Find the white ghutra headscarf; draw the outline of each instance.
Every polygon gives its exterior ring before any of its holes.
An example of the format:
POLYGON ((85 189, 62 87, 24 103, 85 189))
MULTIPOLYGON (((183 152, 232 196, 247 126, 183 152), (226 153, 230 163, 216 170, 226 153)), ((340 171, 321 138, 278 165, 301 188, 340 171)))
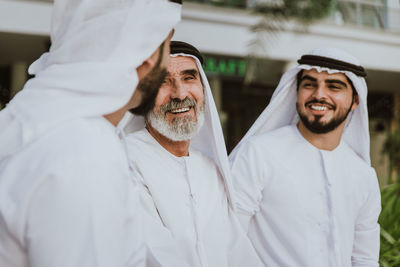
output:
MULTIPOLYGON (((201 57, 200 52, 194 47, 187 49, 184 42, 174 42, 177 43, 183 43, 183 46, 178 49, 171 48, 171 57, 182 56, 193 58, 196 62, 204 88, 204 123, 195 136, 190 140, 190 147, 199 151, 210 158, 216 165, 224 181, 226 191, 230 204, 234 203, 233 199, 231 178, 229 162, 227 155, 223 133, 218 113, 209 83, 200 61, 201 57)), ((134 116, 128 115, 121 124, 127 134, 143 129, 145 126, 145 120, 143 116, 134 116)))
POLYGON ((113 112, 123 107, 130 99, 138 83, 136 69, 157 49, 181 18, 181 1, 153 0, 54 0, 51 36, 52 48, 29 67, 29 73, 35 75, 0 114, 0 160, 17 152, 43 135, 54 127, 63 122, 80 117, 102 116, 113 112))
POLYGON ((366 75, 358 60, 352 56, 338 49, 332 48, 320 48, 312 51, 302 57, 299 61, 299 65, 287 71, 282 77, 277 88, 274 92, 269 104, 230 155, 231 159, 235 157, 243 143, 252 136, 256 136, 279 128, 288 125, 297 123, 299 119, 296 108, 297 94, 297 75, 299 71, 304 70, 316 69, 319 72, 326 71, 329 73, 343 73, 351 80, 358 94, 359 100, 359 104, 357 108, 349 114, 342 137, 342 141, 346 142, 366 163, 370 165, 370 156, 369 152, 370 146, 367 104, 367 86, 364 78, 366 75))

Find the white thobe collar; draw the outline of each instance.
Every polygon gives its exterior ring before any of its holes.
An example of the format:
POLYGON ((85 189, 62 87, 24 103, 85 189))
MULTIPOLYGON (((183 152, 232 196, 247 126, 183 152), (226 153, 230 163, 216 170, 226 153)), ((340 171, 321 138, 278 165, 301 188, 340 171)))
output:
POLYGON ((345 142, 341 139, 339 143, 333 150, 329 150, 321 149, 315 146, 306 139, 299 130, 296 124, 292 124, 292 128, 293 127, 296 134, 302 142, 306 143, 309 147, 315 150, 317 150, 324 155, 326 155, 340 153, 340 150, 341 152, 345 142))
POLYGON ((150 133, 146 128, 144 128, 139 132, 142 132, 143 135, 146 139, 148 141, 153 145, 162 153, 172 159, 178 162, 183 163, 187 160, 191 159, 191 156, 193 152, 193 150, 189 145, 189 151, 188 156, 182 156, 180 157, 176 156, 163 147, 150 133))

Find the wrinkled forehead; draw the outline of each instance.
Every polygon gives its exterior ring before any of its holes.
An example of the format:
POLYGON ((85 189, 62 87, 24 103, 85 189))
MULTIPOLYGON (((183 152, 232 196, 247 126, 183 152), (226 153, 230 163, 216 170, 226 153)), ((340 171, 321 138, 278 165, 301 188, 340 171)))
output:
POLYGON ((195 59, 189 56, 180 56, 182 55, 177 56, 171 55, 167 70, 168 70, 169 74, 176 75, 180 75, 184 71, 194 70, 198 72, 199 74, 199 69, 195 59))

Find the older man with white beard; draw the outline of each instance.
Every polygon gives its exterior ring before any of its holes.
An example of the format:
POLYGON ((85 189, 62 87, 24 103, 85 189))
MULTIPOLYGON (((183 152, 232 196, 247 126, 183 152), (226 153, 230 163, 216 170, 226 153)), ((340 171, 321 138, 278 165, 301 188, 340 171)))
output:
POLYGON ((133 153, 131 159, 134 169, 142 179, 143 188, 142 203, 148 215, 145 232, 145 239, 147 244, 163 266, 214 266, 218 267, 229 266, 260 266, 259 259, 229 206, 230 179, 228 162, 220 123, 209 85, 201 66, 202 58, 198 50, 189 44, 175 41, 171 43, 171 56, 167 76, 155 100, 154 108, 143 117, 137 117, 126 127, 135 132, 127 135, 129 151, 141 151, 141 153, 133 153), (171 264, 179 258, 180 263, 171 264))

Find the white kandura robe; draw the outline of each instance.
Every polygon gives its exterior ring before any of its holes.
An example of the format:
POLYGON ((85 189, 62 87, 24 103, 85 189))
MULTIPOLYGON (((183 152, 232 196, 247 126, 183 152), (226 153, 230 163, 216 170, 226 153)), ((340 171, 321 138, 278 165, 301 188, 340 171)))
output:
POLYGON ((118 134, 119 130, 102 117, 76 119, 59 125, 21 151, 0 162, 0 267, 106 267, 143 266, 146 252, 144 248, 138 203, 137 185, 129 169, 126 153, 118 134))
POLYGON ((265 265, 273 267, 297 266, 302 267, 378 266, 379 248, 379 226, 377 222, 380 211, 380 194, 375 171, 342 141, 338 147, 332 151, 319 150, 304 139, 295 125, 290 125, 249 139, 241 148, 233 162, 232 171, 239 212, 244 219, 252 216, 248 225, 248 235, 265 265))
MULTIPOLYGON (((157 257, 165 242, 170 242, 179 255, 175 254, 169 256, 173 258, 178 256, 184 264, 175 266, 231 267, 260 266, 260 262, 250 242, 243 231, 239 222, 231 210, 228 203, 223 181, 216 166, 212 161, 197 150, 190 149, 188 157, 177 157, 167 151, 150 135, 145 128, 127 136, 129 150, 141 152, 132 154, 131 162, 136 172, 141 176, 147 196, 141 200, 147 203, 141 205, 146 208, 148 217, 152 218, 156 223, 144 223, 145 238, 147 245, 157 257)), ((163 266, 174 266, 166 262, 159 258, 163 266)))

